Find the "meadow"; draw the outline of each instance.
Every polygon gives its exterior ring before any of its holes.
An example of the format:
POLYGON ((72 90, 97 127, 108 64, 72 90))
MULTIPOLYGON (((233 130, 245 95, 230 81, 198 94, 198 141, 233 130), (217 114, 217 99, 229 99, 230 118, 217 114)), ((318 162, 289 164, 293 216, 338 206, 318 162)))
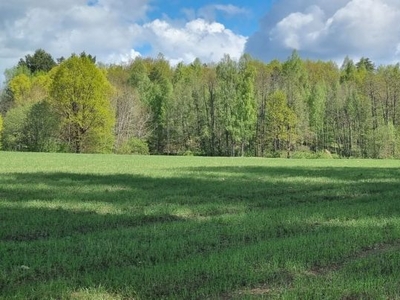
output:
POLYGON ((379 299, 400 299, 400 160, 304 160, 282 159, 137 156, 18 153, 0 152, 0 299, 379 299))

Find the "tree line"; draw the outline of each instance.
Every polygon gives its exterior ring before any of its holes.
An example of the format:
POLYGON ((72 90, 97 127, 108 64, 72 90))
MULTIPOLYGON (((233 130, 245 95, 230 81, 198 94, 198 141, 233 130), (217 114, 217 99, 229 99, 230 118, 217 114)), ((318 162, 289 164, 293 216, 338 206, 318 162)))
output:
POLYGON ((192 63, 173 66, 161 55, 156 58, 137 58, 126 65, 106 65, 96 62, 96 58, 85 53, 55 60, 40 48, 32 55, 27 55, 14 67, 5 72, 6 82, 0 97, 0 129, 2 149, 10 151, 40 151, 90 153, 153 154, 225 156, 293 157, 333 157, 400 158, 400 64, 375 67, 369 58, 362 58, 357 63, 346 57, 341 67, 333 62, 302 60, 296 51, 284 62, 275 60, 267 63, 256 60, 245 54, 237 62, 226 55, 219 62, 206 64, 197 59, 192 63))

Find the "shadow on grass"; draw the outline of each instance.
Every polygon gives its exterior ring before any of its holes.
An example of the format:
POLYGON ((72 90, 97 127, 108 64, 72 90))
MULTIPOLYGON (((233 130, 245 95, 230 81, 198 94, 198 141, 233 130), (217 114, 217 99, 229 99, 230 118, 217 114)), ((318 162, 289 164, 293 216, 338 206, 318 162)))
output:
POLYGON ((342 181, 367 180, 372 180, 393 179, 400 183, 400 169, 395 168, 358 167, 301 167, 297 166, 293 167, 281 166, 277 167, 263 166, 218 166, 216 167, 194 167, 182 168, 181 170, 190 172, 213 173, 228 173, 240 175, 244 177, 249 176, 270 176, 276 178, 301 177, 308 178, 318 178, 339 179, 342 181))
POLYGON ((60 208, 55 209, 41 208, 30 208, 23 207, 19 208, 8 208, 0 210, 0 220, 2 220, 0 241, 8 241, 19 242, 24 241, 28 242, 43 239, 69 237, 72 235, 82 235, 95 232, 101 232, 107 230, 111 230, 136 227, 160 223, 172 222, 180 220, 178 216, 167 214, 143 215, 132 216, 124 215, 107 214, 103 215, 90 211, 83 212, 67 210, 60 208))
MULTIPOLYGON (((312 246, 315 233, 335 236, 332 243, 326 238, 317 248, 325 255, 324 249, 341 243, 351 245, 352 238, 376 232, 376 237, 357 246, 362 247, 385 238, 389 240, 396 228, 379 224, 375 228, 369 223, 363 227, 344 222, 342 227, 329 221, 334 219, 341 221, 399 218, 400 208, 397 200, 400 196, 399 169, 344 168, 230 167, 181 168, 169 177, 150 177, 123 174, 107 175, 63 173, 3 174, 0 178, 0 242, 2 246, 0 265, 5 272, 0 288, 11 295, 23 286, 37 285, 40 281, 49 282, 55 278, 66 281, 73 290, 101 285, 109 292, 126 290, 128 285, 141 290, 145 298, 181 296, 216 281, 221 285, 215 290, 217 294, 241 284, 253 284, 260 279, 255 275, 246 283, 245 269, 240 269, 236 278, 229 279, 229 261, 224 261, 222 256, 243 251, 244 258, 251 252, 248 248, 272 239, 306 239, 306 247, 312 246), (221 253, 221 266, 215 274, 207 273, 207 267, 195 266, 192 276, 187 272, 190 258, 200 261, 221 253), (31 255, 46 265, 28 276, 16 275, 15 267, 29 261, 30 251, 38 251, 31 255), (150 275, 140 264, 155 269, 158 273, 176 277, 177 283, 171 283, 160 275, 150 275), (196 280, 196 267, 206 279, 185 285, 185 280, 196 280), (74 255, 84 256, 86 252, 87 259, 68 265, 68 259, 74 260, 74 255), (164 270, 167 266, 181 270, 184 275, 164 270), (129 277, 130 272, 138 272, 143 278, 136 276, 129 277), (69 258, 65 261, 56 261, 64 256, 69 258), (122 249, 132 247, 127 253, 122 249), (61 251, 73 251, 69 255, 61 251), (109 248, 104 247, 109 239, 109 248), (112 276, 106 280, 101 276, 112 276), (75 243, 70 245, 68 239, 75 243), (127 239, 134 241, 131 245, 127 239)), ((313 264, 313 258, 303 258, 295 244, 286 249, 284 242, 281 250, 299 252, 293 259, 302 264, 313 264)), ((261 255, 247 258, 253 266, 261 255)), ((332 254, 326 263, 339 259, 332 254)), ((50 297, 58 296, 56 289, 50 297)), ((348 255, 345 250, 337 255, 348 255)), ((39 288, 37 297, 43 296, 39 288)), ((316 265, 319 258, 315 255, 316 265)))
POLYGON ((400 205, 396 202, 400 195, 399 169, 343 168, 233 167, 203 167, 201 168, 182 168, 170 177, 149 177, 123 174, 107 175, 63 173, 23 173, 5 174, 0 177, 0 203, 3 207, 0 211, 0 241, 29 241, 37 239, 68 236, 72 234, 85 234, 108 229, 144 226, 159 223, 166 223, 226 215, 239 216, 252 213, 266 212, 285 216, 284 211, 301 210, 305 215, 320 212, 333 218, 351 219, 355 217, 391 217, 400 215, 400 205))

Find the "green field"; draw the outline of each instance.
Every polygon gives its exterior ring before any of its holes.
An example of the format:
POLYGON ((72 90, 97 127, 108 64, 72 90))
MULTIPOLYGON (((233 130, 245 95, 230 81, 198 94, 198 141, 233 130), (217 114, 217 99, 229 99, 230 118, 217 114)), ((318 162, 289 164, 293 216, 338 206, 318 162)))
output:
POLYGON ((131 156, 10 153, 0 152, 0 299, 309 299, 400 299, 400 160, 296 160, 274 159, 131 156))

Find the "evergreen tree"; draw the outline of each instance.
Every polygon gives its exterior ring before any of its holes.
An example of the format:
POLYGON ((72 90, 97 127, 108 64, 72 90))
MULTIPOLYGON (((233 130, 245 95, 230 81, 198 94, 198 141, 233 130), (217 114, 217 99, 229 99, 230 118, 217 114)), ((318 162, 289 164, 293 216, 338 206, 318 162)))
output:
POLYGON ((21 59, 18 64, 18 66, 27 67, 31 73, 32 74, 34 74, 40 72, 49 72, 55 65, 56 67, 56 63, 54 60, 51 55, 42 49, 37 49, 33 55, 27 55, 26 54, 25 59, 21 59))

